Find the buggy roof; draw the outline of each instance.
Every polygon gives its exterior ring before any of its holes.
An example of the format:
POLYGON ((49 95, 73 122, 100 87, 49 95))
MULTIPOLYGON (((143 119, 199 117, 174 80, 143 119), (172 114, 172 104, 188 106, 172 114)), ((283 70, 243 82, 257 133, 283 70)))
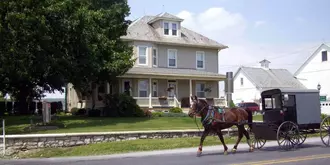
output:
POLYGON ((262 91, 261 95, 269 95, 277 93, 316 93, 320 92, 316 89, 302 89, 286 88, 275 88, 273 89, 269 89, 262 91))

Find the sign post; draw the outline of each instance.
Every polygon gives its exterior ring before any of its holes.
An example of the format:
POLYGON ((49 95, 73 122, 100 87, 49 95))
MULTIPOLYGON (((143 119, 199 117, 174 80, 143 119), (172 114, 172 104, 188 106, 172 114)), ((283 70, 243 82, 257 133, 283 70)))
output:
POLYGON ((44 101, 42 105, 43 105, 42 111, 43 119, 43 123, 46 124, 50 122, 51 120, 50 104, 50 103, 45 101, 44 101))

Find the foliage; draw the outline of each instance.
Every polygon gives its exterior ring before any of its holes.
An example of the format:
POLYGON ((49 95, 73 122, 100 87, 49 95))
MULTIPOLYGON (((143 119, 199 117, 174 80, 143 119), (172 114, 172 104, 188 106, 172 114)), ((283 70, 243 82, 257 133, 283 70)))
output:
POLYGON ((322 112, 321 117, 322 120, 327 117, 329 116, 327 114, 323 114, 322 112))
POLYGON ((76 115, 79 109, 75 107, 71 108, 71 111, 70 111, 72 115, 76 115))
POLYGON ((183 113, 183 110, 181 108, 177 107, 172 107, 174 108, 170 108, 169 111, 172 113, 183 113))
POLYGON ((104 116, 115 117, 126 117, 143 116, 141 115, 145 113, 143 111, 136 102, 136 100, 131 96, 124 93, 119 93, 121 94, 115 94, 111 95, 111 94, 105 96, 105 100, 104 116))
POLYGON ((88 112, 88 116, 91 117, 100 117, 101 115, 101 110, 97 109, 91 109, 86 112, 88 112))
POLYGON ((236 107, 236 106, 232 100, 231 100, 230 104, 230 108, 232 108, 236 107))
POLYGON ((116 77, 123 74, 133 66, 134 59, 132 59, 132 48, 119 38, 125 34, 130 21, 124 19, 129 15, 130 9, 126 0, 103 1, 87 0, 74 0, 70 1, 64 0, 48 0, 40 1, 34 0, 26 1, 6 0, 0 2, 0 92, 5 93, 10 93, 14 98, 20 102, 28 102, 35 98, 40 98, 44 92, 52 92, 55 90, 63 91, 63 86, 69 82, 73 83, 76 88, 86 90, 90 82, 107 81, 114 81, 116 77))

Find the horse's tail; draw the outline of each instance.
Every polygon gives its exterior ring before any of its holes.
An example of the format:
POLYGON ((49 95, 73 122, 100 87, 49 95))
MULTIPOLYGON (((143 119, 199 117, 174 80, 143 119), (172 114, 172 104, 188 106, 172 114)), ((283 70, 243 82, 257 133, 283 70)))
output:
POLYGON ((252 126, 253 118, 252 112, 248 109, 245 109, 245 110, 248 114, 248 125, 250 129, 250 132, 252 130, 252 126))

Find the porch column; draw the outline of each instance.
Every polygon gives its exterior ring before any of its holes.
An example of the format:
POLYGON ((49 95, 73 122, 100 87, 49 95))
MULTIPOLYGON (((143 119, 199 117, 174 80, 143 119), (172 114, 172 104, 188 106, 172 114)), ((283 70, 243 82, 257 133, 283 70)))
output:
POLYGON ((189 96, 190 103, 192 100, 191 101, 192 92, 192 81, 193 80, 189 79, 189 88, 190 98, 189 96))
POLYGON ((110 85, 107 81, 106 88, 106 94, 109 94, 110 92, 110 85))
POLYGON ((149 108, 152 108, 152 80, 153 79, 149 78, 149 108))

